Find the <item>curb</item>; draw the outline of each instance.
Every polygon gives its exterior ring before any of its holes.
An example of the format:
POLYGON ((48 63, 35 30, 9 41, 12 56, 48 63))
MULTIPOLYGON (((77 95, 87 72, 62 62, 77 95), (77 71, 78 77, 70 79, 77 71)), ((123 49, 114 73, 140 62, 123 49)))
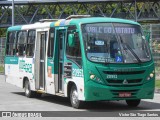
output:
POLYGON ((160 88, 155 88, 155 93, 156 93, 160 94, 160 88))

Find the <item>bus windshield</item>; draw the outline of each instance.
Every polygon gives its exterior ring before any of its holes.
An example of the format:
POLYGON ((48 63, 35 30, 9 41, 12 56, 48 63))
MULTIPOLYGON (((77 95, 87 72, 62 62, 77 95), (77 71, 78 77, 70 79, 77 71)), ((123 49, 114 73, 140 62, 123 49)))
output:
POLYGON ((83 39, 85 46, 86 55, 89 60, 93 62, 108 63, 135 63, 146 62, 151 60, 151 56, 149 47, 147 41, 144 36, 139 25, 128 24, 118 23, 96 23, 92 24, 84 24, 82 25, 82 29, 83 39))

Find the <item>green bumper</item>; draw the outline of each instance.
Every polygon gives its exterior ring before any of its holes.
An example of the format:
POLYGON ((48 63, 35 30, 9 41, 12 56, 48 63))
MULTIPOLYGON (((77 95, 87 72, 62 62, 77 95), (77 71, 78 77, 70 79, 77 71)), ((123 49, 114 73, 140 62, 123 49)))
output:
POLYGON ((108 86, 96 83, 96 82, 90 80, 90 81, 87 82, 85 86, 85 100, 88 101, 93 101, 110 100, 124 100, 131 99, 129 100, 134 99, 153 99, 154 95, 155 81, 153 80, 148 81, 142 85, 138 86, 122 87, 116 87, 108 86), (131 93, 131 97, 119 97, 119 93, 121 92, 127 92, 131 93))

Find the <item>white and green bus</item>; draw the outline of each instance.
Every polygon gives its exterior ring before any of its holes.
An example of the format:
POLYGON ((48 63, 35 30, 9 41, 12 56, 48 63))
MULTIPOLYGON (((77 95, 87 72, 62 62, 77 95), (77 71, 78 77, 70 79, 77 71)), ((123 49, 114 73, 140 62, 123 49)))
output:
POLYGON ((155 79, 154 63, 153 60, 148 43, 144 35, 140 25, 136 22, 122 19, 99 17, 92 17, 85 15, 72 15, 65 19, 53 20, 42 20, 34 24, 9 27, 7 33, 5 64, 5 70, 6 82, 24 88, 26 97, 40 97, 42 93, 57 95, 70 98, 71 104, 74 108, 79 108, 83 106, 84 101, 97 101, 120 100, 126 100, 127 105, 134 107, 138 106, 142 98, 143 99, 152 99, 154 95, 155 79))

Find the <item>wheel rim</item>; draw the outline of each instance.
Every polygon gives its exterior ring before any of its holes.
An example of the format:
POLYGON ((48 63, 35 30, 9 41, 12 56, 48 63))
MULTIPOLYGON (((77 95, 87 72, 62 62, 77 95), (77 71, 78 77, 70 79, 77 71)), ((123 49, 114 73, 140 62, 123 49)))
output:
POLYGON ((26 82, 25 88, 25 92, 28 96, 29 92, 29 86, 26 82))
POLYGON ((73 104, 77 104, 78 102, 78 94, 76 90, 73 90, 72 97, 72 102, 73 104))

